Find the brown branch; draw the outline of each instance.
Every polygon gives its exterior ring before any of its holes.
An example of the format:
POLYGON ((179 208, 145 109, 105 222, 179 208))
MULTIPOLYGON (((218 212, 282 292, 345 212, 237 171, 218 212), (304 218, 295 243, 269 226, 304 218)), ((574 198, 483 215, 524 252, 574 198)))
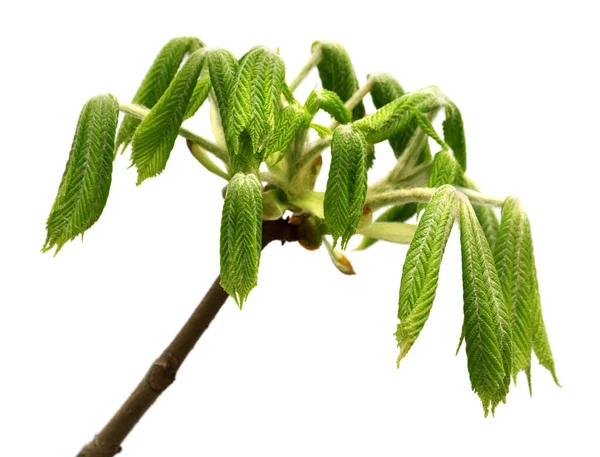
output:
MULTIPOLYGON (((171 343, 158 359, 154 362, 140 383, 126 401, 99 434, 79 452, 78 457, 111 457, 121 451, 121 444, 145 413, 161 394, 175 379, 177 371, 229 296, 222 288, 218 276, 196 309, 171 343)), ((292 242, 298 240, 298 226, 292 225, 281 219, 276 221, 263 221, 263 248, 273 241, 292 242)))

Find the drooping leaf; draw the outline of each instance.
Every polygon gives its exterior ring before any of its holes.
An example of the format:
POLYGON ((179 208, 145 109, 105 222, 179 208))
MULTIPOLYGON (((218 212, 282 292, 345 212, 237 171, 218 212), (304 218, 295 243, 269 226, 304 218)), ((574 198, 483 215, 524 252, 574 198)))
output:
MULTIPOLYGON (((344 103, 359 89, 358 80, 350 58, 347 52, 339 43, 329 42, 315 42, 312 46, 312 50, 319 46, 322 53, 322 58, 317 66, 323 88, 336 93, 344 103)), ((353 120, 361 119, 365 114, 364 104, 361 102, 352 110, 353 120)))
POLYGON ((66 242, 82 234, 96 222, 102 213, 108 197, 111 183, 113 162, 115 154, 115 139, 119 110, 117 98, 110 94, 103 94, 92 98, 84 106, 80 114, 66 167, 53 205, 46 224, 47 236, 42 252, 46 252, 56 246, 57 253, 66 242))
POLYGON ((146 179, 158 175, 164 170, 177 136, 203 65, 203 51, 199 50, 192 54, 175 77, 167 90, 144 119, 136 131, 132 143, 132 152, 131 159, 138 171, 137 185, 141 184, 146 179))
POLYGON ((406 256, 403 268, 399 295, 398 312, 400 322, 397 327, 396 336, 400 352, 397 363, 405 356, 412 346, 423 328, 431 310, 439 278, 439 271, 444 250, 456 217, 457 209, 455 189, 451 186, 442 186, 435 193, 424 212, 406 256))
POLYGON ((184 120, 188 119, 195 115, 199 108, 200 108, 207 98, 211 88, 211 82, 208 74, 201 77, 197 82, 195 86, 184 116, 184 120))
POLYGON ((367 187, 366 144, 362 134, 354 130, 350 124, 338 126, 333 133, 331 147, 332 157, 324 200, 324 215, 334 240, 334 248, 338 239, 342 239, 341 245, 344 250, 349 240, 356 230, 363 210, 367 187))
MULTIPOLYGON (((432 166, 427 184, 427 188, 436 188, 448 184, 455 185, 456 177, 457 163, 451 155, 445 150, 440 150, 434 157, 432 166)), ((425 206, 422 202, 418 206, 417 212, 420 212, 425 206)))
POLYGON ((344 103, 336 93, 325 89, 321 90, 322 91, 313 90, 305 102, 305 107, 309 114, 314 116, 320 108, 321 109, 328 113, 338 122, 342 124, 348 123, 352 121, 352 112, 345 107, 344 103))
POLYGON ((481 400, 486 417, 491 407, 492 414, 500 401, 504 402, 509 389, 512 366, 512 336, 508 312, 491 251, 471 205, 467 198, 463 196, 460 200, 460 218, 463 284, 464 314, 463 330, 466 347, 469 374, 473 390, 477 393, 481 400))
MULTIPOLYGON (((532 342, 533 350, 540 364, 550 371, 555 383, 559 386, 561 386, 557 377, 555 365, 543 317, 536 266, 533 251, 531 247, 532 258, 531 263, 533 267, 531 275, 531 283, 533 290, 533 296, 531 321, 532 329, 532 342)), ((528 378, 531 376, 528 373, 528 378)))
MULTIPOLYGON (((185 56, 203 46, 203 44, 198 38, 192 37, 179 37, 171 40, 162 48, 144 78, 133 98, 132 103, 144 106, 150 109, 155 105, 170 85, 185 56)), ((132 139, 135 132, 141 121, 131 116, 126 115, 122 122, 117 135, 116 146, 118 149, 123 144, 123 150, 128 146, 132 139)))
MULTIPOLYGON (((490 247, 493 251, 495 244, 500 224, 500 223, 492 207, 478 205, 473 208, 490 247)), ((466 177, 462 169, 458 165, 456 168, 456 185, 462 187, 480 192, 480 190, 473 181, 466 177)))
POLYGON ((530 226, 528 219, 519 201, 512 197, 508 197, 502 205, 501 223, 494 251, 495 264, 506 302, 513 334, 513 356, 512 375, 516 382, 517 374, 522 370, 527 371, 531 365, 532 339, 531 312, 534 299, 534 290, 532 285, 533 269, 533 257, 530 226))
POLYGON ((260 154, 274 130, 279 115, 282 91, 285 83, 285 67, 281 57, 262 45, 253 48, 241 58, 228 103, 228 116, 226 134, 228 145, 236 155, 239 151, 239 136, 246 130, 250 136, 254 153, 260 154))
POLYGON ((417 123, 414 113, 413 108, 425 113, 429 113, 438 109, 445 103, 445 98, 437 88, 432 86, 415 92, 408 93, 384 106, 373 113, 357 121, 353 122, 353 126, 364 134, 367 141, 374 144, 385 140, 406 131, 411 132, 410 137, 414 133, 417 123))
POLYGON ((262 240, 262 205, 261 184, 255 174, 245 174, 240 172, 235 175, 228 184, 222 213, 220 244, 221 285, 226 292, 233 297, 237 304, 241 308, 249 293, 256 285, 260 260, 262 240))
POLYGON ((446 119, 443 122, 444 140, 449 145, 453 152, 455 158, 464 171, 467 165, 466 144, 462 116, 456 105, 449 100, 446 105, 445 112, 446 119))
POLYGON ((288 147, 291 145, 300 129, 305 125, 308 119, 304 108, 296 104, 290 104, 282 110, 274 132, 269 139, 265 155, 265 160, 269 166, 273 166, 283 158, 288 147))
MULTIPOLYGON (((376 222, 404 222, 415 214, 417 205, 416 203, 409 203, 407 204, 392 206, 381 214, 376 220, 376 222)), ((356 250, 363 250, 369 247, 378 241, 377 239, 364 236, 356 250)))
POLYGON ((233 54, 227 50, 219 48, 207 50, 205 56, 212 86, 218 107, 222 129, 225 133, 227 130, 227 120, 229 116, 229 101, 238 69, 239 65, 237 60, 233 54))

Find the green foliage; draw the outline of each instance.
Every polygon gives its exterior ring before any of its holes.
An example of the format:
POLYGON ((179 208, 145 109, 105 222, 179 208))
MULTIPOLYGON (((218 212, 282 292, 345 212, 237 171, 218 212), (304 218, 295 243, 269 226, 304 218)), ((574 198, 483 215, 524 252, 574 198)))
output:
MULTIPOLYGON (((150 108, 154 106, 170 85, 185 56, 203 46, 203 44, 198 38, 192 37, 179 37, 171 40, 162 48, 144 78, 133 98, 132 103, 150 108)), ((127 147, 141 121, 127 114, 123 120, 117 135, 117 148, 123 145, 123 150, 127 147)))
POLYGON ((516 197, 503 201, 484 195, 466 175, 466 138, 460 110, 435 85, 407 93, 393 77, 384 73, 369 75, 369 83, 359 91, 358 79, 347 52, 338 43, 314 42, 312 57, 289 86, 285 82, 285 66, 278 53, 263 46, 253 47, 238 61, 230 51, 217 48, 205 49, 197 38, 185 37, 171 40, 158 54, 130 105, 117 102, 109 93, 92 98, 83 107, 58 193, 47 222, 47 238, 42 251, 60 248, 93 225, 102 213, 110 188, 115 150, 132 142, 132 164, 138 169, 138 184, 163 171, 178 135, 185 137, 192 156, 208 171, 227 181, 221 221, 220 252, 221 285, 241 307, 257 283, 264 221, 268 221, 270 241, 272 227, 287 226, 281 239, 293 239, 308 250, 326 249, 336 267, 345 274, 355 274, 351 262, 336 245, 345 250, 354 233, 365 235, 357 249, 364 250, 378 240, 409 245, 400 283, 396 337, 400 352, 398 363, 407 354, 422 331, 433 307, 444 250, 457 216, 460 220, 464 313, 461 340, 465 339, 471 388, 480 396, 486 416, 506 399, 512 377, 524 370, 530 383, 532 351, 558 384, 555 365, 543 318, 529 220, 516 197), (374 144, 388 140, 398 160, 386 176, 368 186, 368 173, 375 157, 374 144), (183 121, 195 115, 208 97, 215 143, 181 127, 183 121), (324 88, 312 91, 302 107, 289 87, 295 88, 315 65, 324 88), (324 162, 323 153, 330 145, 331 157, 325 193, 314 188, 324 162), (311 123, 318 110, 324 110, 335 120, 330 127, 311 123), (370 88, 376 111, 367 116, 360 98, 370 88), (442 139, 431 125, 440 110, 445 109, 442 139), (432 137, 442 148, 433 158, 427 140, 432 137), (115 143, 119 108, 126 113, 115 143), (403 223, 423 209, 420 224, 403 223), (492 207, 502 206, 501 224, 492 207), (316 130, 320 139, 310 139, 309 128, 316 130), (373 223, 373 210, 385 210, 373 223))
POLYGON ((115 154, 115 136, 119 114, 117 98, 110 94, 104 94, 91 98, 84 106, 80 114, 66 167, 53 205, 46 223, 47 237, 42 251, 46 252, 56 246, 56 254, 66 242, 73 239, 87 230, 98 220, 105 206, 111 185, 113 161, 115 154))
POLYGON ((184 115, 184 120, 191 118, 195 114, 205 101, 207 98, 211 88, 211 83, 209 75, 203 75, 197 82, 184 115))
MULTIPOLYGON (((322 54, 322 58, 317 67, 323 88, 336 93, 344 103, 358 90, 359 86, 358 80, 350 58, 347 52, 339 43, 327 42, 315 42, 312 46, 313 52, 318 46, 321 50, 322 54)), ((361 102, 352 110, 352 120, 361 119, 365 114, 364 104, 361 102)))
POLYGON ((250 137, 253 151, 256 155, 260 155, 275 128, 279 115, 282 91, 285 83, 285 67, 281 58, 266 47, 260 46, 252 49, 241 58, 229 98, 228 105, 226 138, 229 146, 235 154, 239 153, 239 137, 246 130, 250 137))
POLYGON ((421 90, 409 93, 391 102, 379 109, 374 113, 367 116, 353 123, 354 127, 362 132, 369 143, 375 144, 390 138, 404 131, 414 132, 415 126, 417 122, 414 109, 426 113, 434 112, 442 106, 445 100, 438 88, 432 86, 421 90))
POLYGON ((269 139, 265 155, 265 159, 269 166, 273 166, 281 160, 285 155, 287 148, 291 145, 299 131, 306 123, 309 120, 304 108, 296 104, 290 104, 282 110, 276 127, 273 134, 269 139))
POLYGON ((403 266, 398 305, 398 315, 400 322, 397 327, 396 336, 400 352, 398 363, 409 351, 423 328, 431 310, 438 282, 441 262, 447 241, 456 217, 457 208, 456 190, 451 186, 442 186, 433 196, 424 213, 411 243, 403 266))
POLYGON ((138 186, 146 179, 160 174, 164 169, 176 139, 203 65, 203 51, 199 50, 192 54, 175 77, 167 90, 138 127, 133 138, 131 159, 138 171, 138 186))
MULTIPOLYGON (((396 205, 389 208, 380 215, 375 221, 379 223, 388 222, 404 222, 416 214, 417 203, 409 203, 402 205, 396 205)), ((377 242, 377 239, 364 236, 356 250, 364 250, 377 242)))
POLYGON ((466 346, 469 373, 472 387, 481 399, 486 417, 491 407, 492 414, 500 401, 505 402, 509 387, 512 367, 512 335, 508 311, 490 248, 469 202, 464 196, 460 201, 460 221, 463 282, 464 317, 463 330, 466 346))
POLYGON ((220 245, 221 271, 221 285, 227 293, 233 297, 240 308, 241 308, 249 293, 256 286, 262 245, 262 204, 261 185, 255 174, 244 174, 240 172, 233 176, 227 187, 227 191, 222 211, 220 245))
POLYGON ((357 131, 349 124, 340 126, 333 132, 331 151, 332 157, 324 200, 324 215, 334 240, 334 248, 338 239, 342 239, 341 245, 344 250, 350 238, 356 231, 363 209, 367 187, 367 170, 366 155, 367 149, 365 141, 361 133, 357 131))
POLYGON ((229 102, 239 65, 237 60, 232 53, 224 49, 217 48, 209 50, 205 53, 205 57, 211 81, 211 85, 213 89, 219 110, 220 118, 223 130, 227 132, 227 123, 230 109, 229 102))
POLYGON ((340 98, 337 93, 324 89, 319 91, 313 90, 305 102, 305 107, 308 113, 312 116, 314 116, 320 108, 330 114, 336 121, 342 124, 348 123, 352 121, 352 112, 344 106, 344 102, 340 98))
POLYGON ((461 166, 463 170, 466 170, 467 163, 466 152, 466 143, 462 118, 461 113, 453 102, 449 101, 446 103, 445 114, 446 118, 443 122, 444 140, 451 148, 457 161, 461 166))

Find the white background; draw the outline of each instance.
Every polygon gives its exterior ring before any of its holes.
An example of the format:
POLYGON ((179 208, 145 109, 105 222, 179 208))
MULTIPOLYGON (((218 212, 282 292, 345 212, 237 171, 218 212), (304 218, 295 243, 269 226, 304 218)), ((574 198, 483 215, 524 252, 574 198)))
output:
MULTIPOLYGON (((393 73, 408 91, 435 83, 461 107, 467 132, 469 173, 490 195, 518 195, 528 210, 532 225, 546 322, 563 388, 555 387, 548 372, 536 364, 533 368, 533 396, 530 400, 523 377, 493 418, 484 419, 481 404, 470 388, 464 351, 454 357, 461 326, 462 294, 457 230, 449 241, 436 301, 427 325, 400 369, 396 370, 395 324, 400 272, 407 247, 380 243, 364 253, 349 253, 358 275, 345 278, 332 267, 324 250, 310 253, 296 245, 270 246, 263 254, 259 282, 241 313, 229 300, 178 374, 178 381, 159 399, 124 444, 123 456, 265 456, 522 455, 598 455, 598 294, 598 110, 600 73, 597 68, 599 33, 594 2, 389 2, 244 2, 154 2, 6 2, 0 7, 1 65, 0 266, 0 454, 7 456, 72 456, 105 424, 189 315, 218 272, 218 233, 223 181, 201 169, 179 141, 162 176, 135 187, 135 171, 128 168, 128 155, 117 158, 110 198, 100 221, 80 240, 68 244, 56 258, 39 252, 45 237, 44 225, 63 171, 80 108, 88 97, 107 91, 129 101, 159 48, 173 36, 196 35, 209 45, 226 47, 239 56, 255 44, 281 48, 290 81, 309 55, 313 39, 341 41, 351 55, 361 81, 372 71, 393 73)), ((392 165, 391 152, 380 145, 375 175, 392 165)), ((205 111, 188 126, 208 135, 205 111)), ((302 98, 318 81, 314 74, 298 91, 302 98)))

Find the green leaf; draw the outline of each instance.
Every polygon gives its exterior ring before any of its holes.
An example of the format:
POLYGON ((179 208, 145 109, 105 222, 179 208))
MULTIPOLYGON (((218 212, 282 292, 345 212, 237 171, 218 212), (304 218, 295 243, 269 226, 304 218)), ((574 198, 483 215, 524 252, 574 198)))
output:
POLYGON ((226 292, 233 297, 237 304, 241 308, 250 291, 256 286, 262 245, 262 205, 261 184, 255 174, 246 174, 239 172, 231 180, 228 185, 222 213, 220 244, 221 285, 226 292))
POLYGON ((550 371, 556 384, 560 386, 557 376, 553 357, 543 317, 536 269, 534 259, 532 260, 533 268, 531 281, 533 289, 533 296, 531 324, 532 324, 532 343, 534 352, 540 364, 550 371))
POLYGON ((352 121, 352 112, 345 107, 344 103, 336 93, 325 89, 319 91, 313 90, 305 102, 305 108, 311 116, 315 115, 319 109, 321 109, 328 113, 338 122, 342 124, 348 123, 352 121))
POLYGON ((332 157, 324 200, 324 215, 334 240, 334 248, 339 237, 342 239, 342 249, 345 249, 349 240, 356 230, 363 210, 367 187, 367 167, 366 158, 367 146, 361 133, 353 129, 350 123, 338 127, 333 133, 331 147, 332 157))
MULTIPOLYGON (((427 187, 432 188, 436 188, 448 184, 455 185, 458 164, 450 154, 445 150, 440 150, 434 157, 432 166, 427 184, 427 187)), ((417 211, 418 213, 424 208, 425 204, 419 203, 417 211)))
POLYGON ((461 166, 463 170, 466 170, 467 163, 466 152, 466 143, 463 123, 461 113, 453 102, 447 101, 445 112, 446 118, 443 122, 444 140, 451 148, 457 161, 461 166))
POLYGON ((282 110, 276 127, 273 134, 269 139, 265 155, 265 159, 268 165, 272 167, 284 157, 287 149, 291 145, 300 129, 305 125, 308 120, 304 108, 296 104, 290 104, 282 110))
MULTIPOLYGON (((358 81, 351 60, 347 52, 339 43, 329 42, 315 42, 312 46, 313 53, 317 45, 322 50, 322 58, 317 66, 323 88, 336 93, 344 103, 359 89, 358 81)), ((352 110, 353 120, 361 119, 365 114, 364 104, 361 102, 352 110)))
POLYGON ((309 127, 316 131, 320 138, 325 138, 331 136, 333 132, 327 127, 324 126, 319 124, 311 123, 309 127))
MULTIPOLYGON (((133 98, 132 103, 144 106, 150 109, 157 103, 169 86, 186 55, 204 46, 202 42, 197 38, 193 37, 179 37, 171 40, 162 48, 144 78, 133 98)), ((137 128, 141 121, 129 115, 125 115, 122 122, 117 135, 116 146, 118 149, 123 144, 123 150, 128 146, 132 139, 137 128)))
POLYGON ((398 307, 398 315, 400 322, 397 327, 396 336, 400 350, 398 362, 407 354, 423 328, 431 310, 438 282, 441 262, 447 241, 456 217, 457 207, 456 190, 451 186, 442 186, 435 193, 427 207, 419 224, 406 256, 403 268, 400 289, 398 307))
POLYGON ((234 81, 228 104, 229 108, 227 122, 226 137, 231 149, 236 155, 239 151, 239 137, 246 130, 250 136, 253 152, 259 156, 275 128, 279 114, 282 92, 285 81, 285 67, 281 58, 266 47, 260 46, 253 48, 240 59, 239 68, 234 81))
POLYGON ((195 115, 199 108, 200 108, 207 98, 211 88, 211 83, 209 75, 205 75, 200 78, 197 82, 184 115, 184 120, 188 119, 195 115))
POLYGON ((469 373, 472 387, 481 399, 486 417, 491 407, 492 413, 499 402, 504 402, 509 388, 512 365, 512 337, 508 312, 491 251, 471 205, 467 198, 463 196, 460 202, 460 218, 463 284, 464 314, 463 330, 466 346, 469 373))
MULTIPOLYGON (((494 208, 478 205, 473 208, 480 224, 484 232, 486 238, 491 249, 494 249, 495 244, 500 224, 498 219, 493 209, 494 208)), ((457 165, 456 170, 456 185, 480 192, 480 189, 476 186, 474 182, 465 176, 461 168, 457 165)))
POLYGON ((141 123, 133 137, 131 161, 138 171, 138 186, 146 179, 160 174, 164 169, 173 147, 203 65, 203 51, 199 50, 192 54, 175 77, 167 90, 141 123))
POLYGON ((207 50, 205 56, 212 86, 219 110, 221 124, 224 132, 226 132, 227 127, 226 123, 229 116, 229 101, 238 69, 239 65, 237 60, 233 54, 227 50, 219 48, 207 50))
MULTIPOLYGON (((376 220, 376 222, 404 222, 413 216, 416 212, 417 203, 409 203, 407 204, 392 206, 381 214, 376 220)), ((363 236, 360 245, 354 250, 363 250, 369 247, 379 240, 367 236, 363 236)))
POLYGON ((413 109, 414 108, 424 113, 430 113, 440 108, 446 102, 445 98, 437 88, 432 86, 421 90, 409 93, 389 103, 375 112, 353 123, 353 126, 364 134, 367 141, 374 144, 383 141, 401 133, 410 133, 411 139, 417 126, 417 123, 413 109))
POLYGON ((55 201, 51 209, 46 225, 47 237, 42 251, 46 252, 56 246, 56 254, 66 242, 73 239, 87 230, 99 219, 107 200, 111 183, 113 162, 115 154, 115 139, 119 110, 117 98, 109 94, 103 94, 92 98, 82 108, 66 166, 55 201))
POLYGON ((503 204, 500 229, 494 251, 495 264, 506 302, 513 334, 513 356, 512 375, 515 381, 518 373, 522 370, 527 371, 531 365, 532 339, 532 330, 531 321, 534 290, 532 286, 533 268, 533 249, 529 221, 519 201, 513 197, 508 197, 503 204))

